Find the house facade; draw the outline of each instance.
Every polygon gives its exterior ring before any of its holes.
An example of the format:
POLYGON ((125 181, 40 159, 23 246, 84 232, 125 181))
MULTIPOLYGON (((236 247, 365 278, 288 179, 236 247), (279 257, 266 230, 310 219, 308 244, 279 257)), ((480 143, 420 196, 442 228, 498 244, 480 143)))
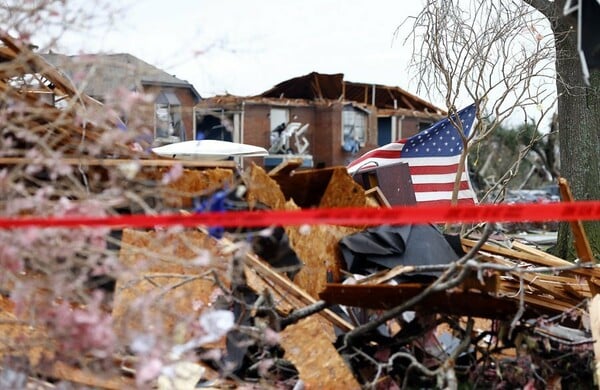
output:
POLYGON ((51 53, 41 55, 45 60, 54 66, 70 79, 81 92, 101 102, 109 104, 120 111, 121 118, 127 127, 145 129, 150 136, 146 141, 154 145, 159 145, 193 139, 194 135, 194 106, 202 99, 193 85, 129 54, 90 54, 71 56, 51 53), (125 95, 132 92, 138 92, 146 96, 130 108, 125 106, 130 98, 125 95))
POLYGON ((345 165, 365 152, 398 139, 409 137, 438 120, 445 114, 442 110, 401 88, 345 81, 342 74, 321 74, 313 73, 285 81, 257 96, 243 97, 228 95, 203 99, 195 108, 195 138, 219 139, 245 143, 267 148, 273 154, 262 161, 255 159, 259 165, 272 166, 278 162, 277 156, 292 154, 307 157, 311 166, 318 167, 345 165), (285 147, 280 148, 277 142, 290 129, 285 147))

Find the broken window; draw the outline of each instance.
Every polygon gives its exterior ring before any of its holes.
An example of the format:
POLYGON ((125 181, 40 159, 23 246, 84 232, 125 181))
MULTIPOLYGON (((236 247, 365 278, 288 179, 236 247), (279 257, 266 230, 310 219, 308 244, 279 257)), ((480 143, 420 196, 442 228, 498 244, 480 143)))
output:
POLYGON ((342 115, 342 145, 345 150, 351 152, 357 152, 360 147, 365 145, 367 128, 368 112, 355 107, 351 105, 348 105, 343 108, 342 115))
POLYGON ((419 132, 423 131, 429 128, 432 124, 432 122, 426 122, 420 121, 419 124, 419 132))
POLYGON ((155 143, 159 143, 163 144, 168 143, 179 142, 185 140, 185 127, 182 120, 182 113, 181 104, 176 95, 172 92, 161 92, 155 102, 155 143))
POLYGON ((281 108, 271 108, 270 113, 270 131, 274 131, 277 127, 283 125, 284 128, 288 124, 289 120, 289 110, 281 108))
POLYGON ((233 141, 233 129, 232 120, 229 119, 222 115, 219 117, 213 115, 207 114, 202 116, 201 116, 196 129, 196 140, 206 139, 228 141, 233 141))

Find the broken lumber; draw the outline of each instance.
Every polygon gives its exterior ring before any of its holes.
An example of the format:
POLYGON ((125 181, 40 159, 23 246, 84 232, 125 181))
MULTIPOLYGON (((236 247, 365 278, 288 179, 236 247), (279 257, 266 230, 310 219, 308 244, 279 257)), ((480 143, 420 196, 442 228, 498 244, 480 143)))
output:
MULTIPOLYGON (((484 318, 507 319, 514 315, 518 308, 515 301, 496 297, 484 293, 459 289, 447 290, 449 291, 434 292, 427 296, 413 308, 424 313, 439 313, 453 315, 464 315, 484 318)), ((398 306, 422 292, 429 285, 418 283, 404 283, 397 285, 361 285, 327 284, 326 289, 319 295, 326 303, 366 308, 387 310, 398 306)))
MULTIPOLYGON (((157 158, 152 159, 148 158, 129 159, 119 158, 102 158, 104 159, 93 158, 64 157, 60 159, 61 164, 80 166, 119 167, 134 164, 143 167, 170 167, 179 165, 190 168, 222 168, 235 169, 237 164, 233 161, 221 160, 217 161, 195 160, 181 160, 157 158)), ((57 161, 50 159, 42 160, 23 157, 2 157, 0 160, 0 165, 18 165, 41 164, 55 164, 57 161)))
MULTIPOLYGON (((595 262, 590 244, 581 221, 572 221, 570 224, 574 237, 574 243, 577 255, 582 262, 595 262)), ((573 202, 574 198, 569 187, 566 178, 559 178, 558 181, 561 196, 565 202, 573 202)))

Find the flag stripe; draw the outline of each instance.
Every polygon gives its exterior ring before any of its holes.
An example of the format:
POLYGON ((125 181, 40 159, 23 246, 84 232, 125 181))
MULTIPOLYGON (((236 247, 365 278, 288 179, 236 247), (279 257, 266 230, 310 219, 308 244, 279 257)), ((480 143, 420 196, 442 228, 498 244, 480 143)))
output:
MULTIPOLYGON (((420 192, 443 191, 452 191, 454 187, 454 182, 449 183, 433 183, 417 184, 413 183, 413 186, 415 193, 420 192)), ((465 181, 461 181, 459 184, 459 190, 470 190, 469 184, 465 181)))
MULTIPOLYGON (((440 183, 449 183, 453 184, 455 182, 456 172, 447 174, 429 175, 422 174, 420 175, 411 175, 413 184, 440 183)), ((465 172, 461 176, 461 181, 467 181, 467 176, 465 172)))
MULTIPOLYGON (((448 201, 452 195, 452 190, 449 191, 422 192, 420 192, 415 194, 418 203, 423 201, 444 200, 448 201)), ((458 192, 457 199, 471 199, 472 195, 471 190, 462 190, 458 192)))
MULTIPOLYGON (((448 199, 444 199, 440 200, 433 200, 429 201, 425 200, 420 200, 418 201, 418 205, 424 205, 428 206, 437 205, 448 205, 448 199)), ((458 205, 470 205, 474 204, 472 197, 470 197, 466 198, 458 199, 457 202, 458 205)))
POLYGON ((410 160, 404 161, 410 164, 409 168, 411 175, 442 175, 451 174, 455 175, 458 169, 458 164, 454 164, 443 166, 445 165, 437 166, 439 165, 427 166, 414 166, 410 160))

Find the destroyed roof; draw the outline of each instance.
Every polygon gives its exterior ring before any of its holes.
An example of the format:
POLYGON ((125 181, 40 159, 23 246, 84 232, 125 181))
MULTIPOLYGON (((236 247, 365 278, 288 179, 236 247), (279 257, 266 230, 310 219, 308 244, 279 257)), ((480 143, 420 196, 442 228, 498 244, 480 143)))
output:
POLYGON ((133 91, 139 90, 146 85, 155 85, 167 87, 189 88, 197 103, 201 98, 193 85, 170 74, 128 53, 110 54, 96 54, 74 55, 70 56, 56 53, 42 54, 42 57, 65 73, 68 77, 72 79, 78 87, 83 87, 83 92, 93 97, 102 99, 107 93, 120 87, 124 87, 133 91))
POLYGON ((258 96, 262 97, 316 100, 346 100, 374 105, 380 109, 405 109, 443 115, 444 111, 430 103, 398 87, 387 86, 376 84, 360 83, 344 81, 344 75, 340 73, 336 74, 324 74, 313 72, 306 75, 284 81, 258 96))

